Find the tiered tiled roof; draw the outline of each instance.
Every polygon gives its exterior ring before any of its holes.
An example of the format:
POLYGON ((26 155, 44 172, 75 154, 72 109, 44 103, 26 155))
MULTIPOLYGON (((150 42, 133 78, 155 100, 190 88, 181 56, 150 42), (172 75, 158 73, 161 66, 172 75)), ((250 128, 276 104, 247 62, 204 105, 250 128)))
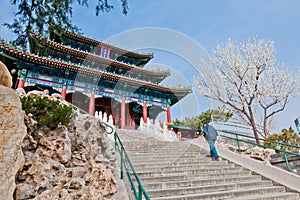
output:
POLYGON ((72 32, 62 28, 56 25, 53 25, 54 33, 59 35, 63 34, 68 37, 72 38, 83 43, 90 44, 97 46, 105 46, 111 48, 115 50, 121 54, 125 54, 131 57, 138 58, 146 58, 149 60, 153 58, 153 53, 143 54, 144 53, 139 53, 123 49, 120 48, 94 39, 78 34, 72 32))
POLYGON ((170 71, 168 70, 165 71, 161 70, 156 70, 154 71, 148 70, 121 62, 114 60, 113 60, 106 58, 80 50, 75 49, 65 46, 53 41, 51 41, 45 38, 40 35, 33 32, 30 32, 30 36, 36 40, 42 45, 44 45, 57 51, 59 51, 65 53, 69 53, 78 57, 82 59, 86 59, 87 58, 92 59, 99 62, 100 63, 109 66, 121 67, 131 71, 141 72, 142 73, 149 76, 161 76, 166 77, 170 75, 170 71))

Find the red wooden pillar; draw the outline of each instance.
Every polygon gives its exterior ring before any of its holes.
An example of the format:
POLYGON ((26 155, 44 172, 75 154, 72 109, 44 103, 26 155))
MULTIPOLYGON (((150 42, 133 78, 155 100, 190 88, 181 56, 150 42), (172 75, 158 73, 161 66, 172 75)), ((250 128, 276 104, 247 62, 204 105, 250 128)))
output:
POLYGON ((95 112, 95 95, 93 91, 90 96, 89 107, 89 114, 93 116, 94 116, 95 112))
POLYGON ((20 79, 18 84, 18 88, 23 88, 24 90, 25 82, 25 81, 21 79, 20 79))
POLYGON ((145 101, 143 104, 143 119, 144 123, 147 123, 147 106, 145 101))
POLYGON ((64 101, 66 99, 66 95, 67 91, 66 87, 63 87, 61 91, 61 95, 64 101))
POLYGON ((121 123, 120 127, 121 129, 125 129, 126 115, 125 116, 126 112, 125 114, 126 109, 125 104, 125 99, 122 99, 121 104, 121 114, 120 119, 121 123))
POLYGON ((167 107, 167 111, 166 109, 167 115, 167 122, 170 123, 171 123, 171 118, 170 107, 167 107))
POLYGON ((120 109, 119 108, 115 108, 114 113, 115 118, 114 119, 115 124, 113 125, 120 127, 120 109))

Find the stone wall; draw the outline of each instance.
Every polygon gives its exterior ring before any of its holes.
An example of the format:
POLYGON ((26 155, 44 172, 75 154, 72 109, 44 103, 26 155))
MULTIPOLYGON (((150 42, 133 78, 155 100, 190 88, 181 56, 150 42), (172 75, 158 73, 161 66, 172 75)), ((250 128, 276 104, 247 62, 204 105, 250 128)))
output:
POLYGON ((20 168, 24 165, 24 158, 23 154, 21 150, 21 144, 26 134, 26 127, 24 123, 24 114, 21 108, 21 103, 19 97, 15 95, 15 91, 13 89, 0 85, 0 199, 7 200, 13 199, 13 193, 16 187, 15 182, 15 178, 16 174, 20 168))

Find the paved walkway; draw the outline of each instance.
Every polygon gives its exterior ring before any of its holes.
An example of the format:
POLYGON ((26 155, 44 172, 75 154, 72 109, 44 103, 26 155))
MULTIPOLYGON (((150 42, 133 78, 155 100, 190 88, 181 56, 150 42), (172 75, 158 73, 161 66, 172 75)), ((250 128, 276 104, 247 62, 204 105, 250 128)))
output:
POLYGON ((121 179, 120 178, 120 171, 119 158, 117 162, 116 160, 115 166, 115 170, 114 175, 116 181, 117 187, 117 193, 112 196, 111 199, 114 200, 129 200, 129 196, 127 192, 126 187, 123 180, 121 179))
MULTIPOLYGON (((275 182, 285 186, 289 189, 299 192, 300 192, 300 176, 269 164, 266 164, 266 162, 253 159, 246 155, 242 155, 226 150, 221 147, 217 147, 218 152, 220 156, 226 159, 243 167, 247 168, 252 171, 274 181, 275 182)), ((188 141, 194 144, 207 150, 209 150, 209 147, 207 143, 203 137, 200 137, 200 138, 188 141)))

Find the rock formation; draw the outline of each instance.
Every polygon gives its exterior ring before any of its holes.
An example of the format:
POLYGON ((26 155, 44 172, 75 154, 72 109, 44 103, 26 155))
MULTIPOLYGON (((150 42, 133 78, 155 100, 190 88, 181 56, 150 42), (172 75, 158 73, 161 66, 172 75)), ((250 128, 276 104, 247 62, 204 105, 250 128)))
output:
POLYGON ((19 97, 15 95, 15 91, 13 89, 0 85, 0 199, 7 200, 13 199, 13 193, 15 189, 15 176, 19 169, 23 166, 24 162, 24 157, 21 150, 21 145, 22 141, 26 134, 26 127, 24 123, 24 114, 22 110, 21 103, 19 97))
POLYGON ((113 164, 116 159, 114 147, 110 142, 102 125, 100 120, 88 115, 81 115, 75 118, 68 128, 64 126, 59 126, 56 130, 52 131, 46 127, 38 127, 31 115, 24 117, 28 128, 28 133, 23 142, 22 147, 25 157, 25 163, 23 169, 17 174, 17 188, 15 192, 15 199, 33 199, 37 200, 50 199, 85 199, 83 200, 109 199, 110 195, 116 193, 116 183, 113 175, 114 171, 113 164))
POLYGON ((251 149, 251 158, 253 158, 264 161, 270 159, 271 155, 275 155, 276 154, 275 150, 271 149, 265 149, 257 146, 252 148, 251 149))
POLYGON ((8 87, 12 87, 12 77, 7 68, 0 60, 0 85, 2 85, 8 87))
POLYGON ((221 143, 217 143, 216 145, 221 147, 227 150, 229 150, 233 152, 238 153, 240 150, 240 152, 244 152, 246 153, 248 148, 245 146, 240 145, 240 148, 237 147, 237 145, 233 145, 222 142, 221 143))

